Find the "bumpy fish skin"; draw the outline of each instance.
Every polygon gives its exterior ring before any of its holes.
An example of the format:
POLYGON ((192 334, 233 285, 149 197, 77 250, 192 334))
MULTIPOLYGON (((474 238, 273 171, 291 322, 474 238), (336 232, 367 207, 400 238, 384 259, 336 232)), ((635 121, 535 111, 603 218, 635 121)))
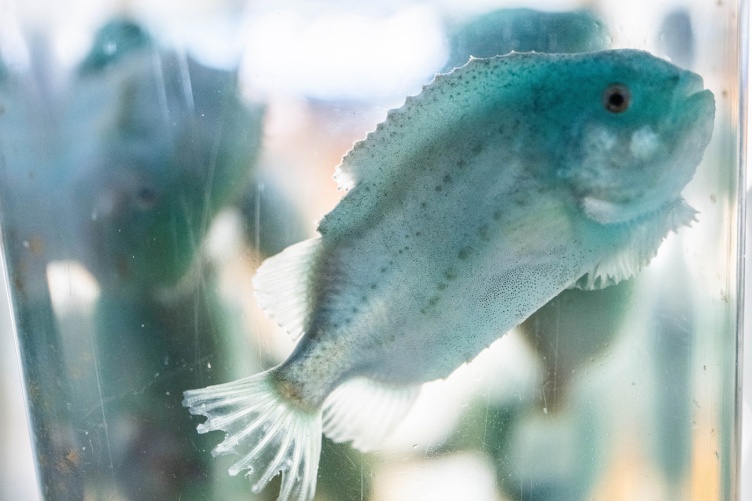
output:
POLYGON ((640 51, 622 50, 579 55, 518 54, 475 60, 435 81, 395 111, 345 157, 335 177, 350 192, 319 225, 320 239, 301 243, 264 262, 254 280, 260 305, 287 330, 303 336, 292 355, 278 367, 245 380, 186 393, 185 405, 194 413, 210 417, 198 431, 225 430, 229 436, 214 452, 249 451, 230 471, 269 465, 253 487, 260 490, 274 473, 283 472, 281 500, 312 498, 321 427, 328 436, 368 450, 406 413, 420 383, 446 376, 567 287, 603 288, 630 276, 651 259, 667 233, 691 222, 694 212, 679 195, 693 174, 712 133, 714 101, 699 77, 640 51))

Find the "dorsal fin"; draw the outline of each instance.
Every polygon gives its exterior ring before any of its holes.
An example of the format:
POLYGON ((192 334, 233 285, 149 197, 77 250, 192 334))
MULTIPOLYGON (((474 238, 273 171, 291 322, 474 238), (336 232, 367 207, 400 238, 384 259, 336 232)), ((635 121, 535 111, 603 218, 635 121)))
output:
POLYGON ((295 339, 302 335, 308 311, 309 272, 314 258, 321 242, 320 238, 313 238, 290 246, 278 254, 265 260, 257 271, 253 279, 256 297, 259 305, 266 314, 275 321, 295 339))
POLYGON ((528 90, 523 84, 530 81, 532 72, 540 70, 558 55, 549 55, 547 60, 522 53, 484 59, 472 58, 467 64, 446 74, 440 74, 417 95, 408 97, 402 107, 389 111, 386 119, 362 140, 355 143, 335 171, 335 178, 342 189, 351 190, 333 211, 326 215, 319 225, 319 233, 340 232, 360 223, 377 205, 387 190, 399 185, 407 185, 414 172, 405 166, 415 161, 415 155, 421 153, 459 127, 472 127, 474 120, 491 110, 502 108, 528 90))
POLYGON ((680 227, 689 225, 695 219, 696 211, 683 199, 679 199, 651 216, 652 221, 641 221, 630 223, 625 223, 633 226, 629 242, 622 246, 621 250, 596 264, 590 272, 584 275, 572 286, 585 290, 599 289, 615 284, 636 274, 642 267, 646 266, 655 255, 662 241, 670 231, 676 232, 680 227))

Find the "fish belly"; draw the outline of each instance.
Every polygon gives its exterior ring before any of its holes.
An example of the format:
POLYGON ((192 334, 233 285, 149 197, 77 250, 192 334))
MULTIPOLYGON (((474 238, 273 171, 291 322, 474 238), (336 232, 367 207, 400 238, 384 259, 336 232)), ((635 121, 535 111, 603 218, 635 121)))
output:
POLYGON ((423 183, 418 191, 384 209, 366 230, 327 249, 322 273, 331 280, 324 288, 317 311, 324 313, 314 322, 324 338, 321 349, 328 345, 337 346, 337 353, 330 349, 329 360, 337 359, 343 373, 365 375, 378 380, 399 383, 423 382, 447 376, 580 277, 598 258, 598 251, 584 235, 566 192, 520 175, 510 178, 518 182, 475 183, 453 186, 451 179, 438 191, 435 178, 423 183))

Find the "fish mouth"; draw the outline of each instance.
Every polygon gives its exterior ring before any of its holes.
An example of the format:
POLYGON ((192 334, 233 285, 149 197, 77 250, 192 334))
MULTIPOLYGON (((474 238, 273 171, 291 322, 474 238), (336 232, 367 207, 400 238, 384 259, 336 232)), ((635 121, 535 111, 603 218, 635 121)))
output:
POLYGON ((696 94, 704 91, 704 82, 701 76, 691 72, 685 72, 680 76, 679 89, 679 94, 685 97, 690 97, 696 94))
POLYGON ((680 135, 686 135, 692 127, 701 126, 703 121, 702 117, 708 115, 712 116, 715 112, 715 98, 712 92, 704 87, 703 78, 696 74, 688 71, 681 74, 672 102, 673 112, 667 123, 669 129, 680 125, 680 135))
POLYGON ((686 71, 681 76, 676 94, 677 98, 691 104, 702 102, 714 102, 714 97, 711 91, 705 88, 703 78, 697 74, 686 71))

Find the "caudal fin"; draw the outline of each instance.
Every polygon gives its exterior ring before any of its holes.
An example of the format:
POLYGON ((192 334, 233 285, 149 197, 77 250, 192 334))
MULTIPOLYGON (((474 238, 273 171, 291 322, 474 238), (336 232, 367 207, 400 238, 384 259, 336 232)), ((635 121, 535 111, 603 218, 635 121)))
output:
POLYGON ((205 416, 209 419, 197 427, 199 434, 221 429, 227 433, 224 440, 211 451, 214 456, 235 453, 242 455, 228 470, 232 476, 244 470, 248 470, 245 475, 253 482, 252 490, 255 494, 262 490, 277 473, 282 472, 282 483, 278 501, 310 501, 314 496, 321 445, 321 412, 307 412, 287 402, 270 382, 269 371, 229 383, 184 392, 183 404, 193 414, 205 416))

